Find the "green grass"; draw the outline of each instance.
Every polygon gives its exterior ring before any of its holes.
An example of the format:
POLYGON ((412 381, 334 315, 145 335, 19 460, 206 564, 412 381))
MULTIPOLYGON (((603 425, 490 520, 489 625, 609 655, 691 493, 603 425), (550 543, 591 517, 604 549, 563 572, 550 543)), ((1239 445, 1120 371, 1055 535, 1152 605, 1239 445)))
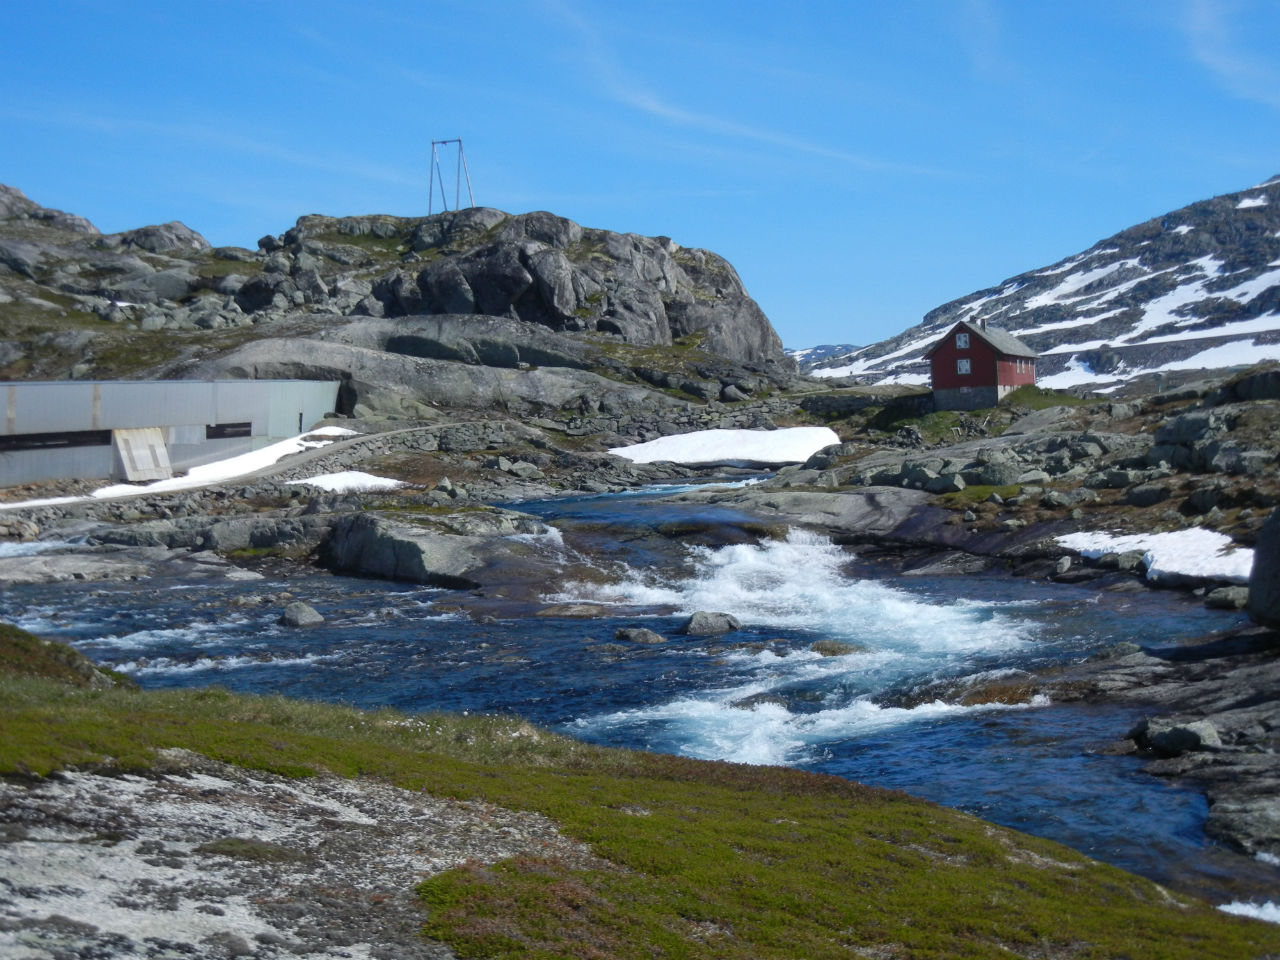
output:
POLYGON ((873 415, 866 422, 867 427, 886 432, 894 432, 906 426, 915 426, 926 443, 936 443, 942 441, 952 441, 956 438, 953 429, 959 426, 962 414, 955 411, 940 411, 922 415, 912 414, 899 405, 889 405, 873 415))
MULTIPOLYGON (((406 788, 544 813, 593 850, 594 863, 525 856, 495 864, 469 863, 421 883, 427 931, 465 958, 819 958, 836 957, 1244 958, 1280 952, 1280 928, 1235 918, 1058 846, 899 794, 796 770, 717 763, 591 746, 542 731, 517 718, 400 714, 229 693, 220 689, 148 692, 76 688, 47 678, 0 673, 0 774, 43 775, 75 764, 119 770, 146 770, 158 748, 183 747, 227 763, 299 777, 323 773, 380 778, 406 788)), ((218 853, 246 857, 286 857, 290 854, 231 838, 218 853)))
POLYGON ((940 495, 939 499, 945 506, 956 509, 962 509, 970 507, 975 504, 984 502, 994 493, 1006 500, 1021 494, 1021 485, 1016 484, 999 486, 974 484, 966 486, 964 490, 940 495))
POLYGON ((152 331, 126 330, 112 325, 104 336, 94 341, 92 376, 98 379, 128 378, 145 374, 176 360, 189 350, 206 354, 215 350, 229 350, 263 334, 252 326, 233 327, 214 330, 184 330, 162 329, 152 331))
POLYGON ((234 274, 250 278, 263 272, 263 264, 259 261, 224 260, 211 256, 206 259, 195 264, 196 274, 204 284, 205 288, 212 288, 216 282, 226 276, 234 274))
POLYGON ((407 232, 403 230, 393 237, 381 237, 372 233, 360 234, 341 233, 336 230, 317 234, 310 238, 321 243, 356 247, 368 253, 384 257, 400 256, 408 251, 407 232))
POLYGON ((8 624, 0 623, 0 675, 41 677, 76 686, 88 686, 96 682, 101 686, 114 685, 134 686, 133 681, 112 671, 100 670, 86 657, 64 644, 44 640, 8 624))
MULTIPOLYGON (((1001 401, 1000 406, 1016 406, 1039 410, 1055 406, 1080 406, 1101 403, 1102 399, 1097 397, 1083 398, 1065 392, 1052 390, 1032 385, 1026 385, 1015 390, 1005 396, 1001 401)), ((984 412, 979 410, 975 416, 984 412)))

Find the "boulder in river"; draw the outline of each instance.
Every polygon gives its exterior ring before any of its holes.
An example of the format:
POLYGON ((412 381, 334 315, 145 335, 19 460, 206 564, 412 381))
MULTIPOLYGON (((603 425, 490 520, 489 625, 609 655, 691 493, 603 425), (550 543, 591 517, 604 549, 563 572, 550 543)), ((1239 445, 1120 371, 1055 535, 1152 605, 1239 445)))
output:
POLYGON ((681 628, 680 633, 692 636, 712 636, 727 633, 741 629, 742 623, 730 614, 719 612, 696 611, 681 628))
POLYGON ((659 634, 646 628, 619 628, 615 633, 615 640, 626 642, 648 644, 666 643, 666 638, 659 634))
MULTIPOLYGON (((537 546, 513 538, 518 534, 536 535, 547 532, 545 526, 532 517, 510 511, 492 509, 425 515, 417 522, 395 520, 368 513, 353 514, 337 521, 325 546, 327 564, 339 570, 454 589, 477 589, 481 584, 474 578, 496 563, 521 564, 524 574, 507 567, 507 578, 529 578, 535 576, 535 567, 541 559, 537 546)), ((536 576, 545 579, 545 566, 536 576)))
POLYGON ((818 640, 811 644, 809 650, 824 657, 842 656, 865 651, 865 647, 855 644, 827 638, 818 640))
POLYGON ((1141 746, 1148 747, 1166 756, 1175 756, 1190 751, 1197 751, 1222 747, 1222 742, 1217 729, 1213 723, 1207 720, 1182 721, 1166 718, 1145 720, 1134 732, 1133 739, 1141 746))
POLYGON ((1214 609, 1238 610, 1243 608, 1247 605, 1249 596, 1248 588, 1237 586, 1226 586, 1217 588, 1209 592, 1205 598, 1205 606, 1214 609))
POLYGON ((325 622, 324 617, 310 605, 300 601, 295 601, 286 606, 278 622, 283 626, 298 627, 310 626, 325 622))

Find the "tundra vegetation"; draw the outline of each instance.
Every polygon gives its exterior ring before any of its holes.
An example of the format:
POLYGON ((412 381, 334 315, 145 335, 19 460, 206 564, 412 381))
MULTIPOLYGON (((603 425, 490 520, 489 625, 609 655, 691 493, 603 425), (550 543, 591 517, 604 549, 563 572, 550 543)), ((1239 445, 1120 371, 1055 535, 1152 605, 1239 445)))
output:
MULTIPOLYGON (((232 694, 224 690, 142 691, 66 668, 79 655, 8 626, 0 628, 0 774, 30 782, 72 769, 148 775, 160 748, 181 747, 232 765, 300 778, 325 774, 382 780, 412 790, 542 813, 595 853, 592 865, 534 856, 459 866, 420 884, 424 936, 446 943, 462 958, 902 957, 1221 958, 1263 957, 1280 953, 1280 927, 1235 917, 1059 846, 897 793, 790 769, 717 763, 588 745, 538 729, 516 718, 359 711, 341 706, 232 694)), ((212 852, 290 864, 296 853, 231 838, 211 843, 212 852)))

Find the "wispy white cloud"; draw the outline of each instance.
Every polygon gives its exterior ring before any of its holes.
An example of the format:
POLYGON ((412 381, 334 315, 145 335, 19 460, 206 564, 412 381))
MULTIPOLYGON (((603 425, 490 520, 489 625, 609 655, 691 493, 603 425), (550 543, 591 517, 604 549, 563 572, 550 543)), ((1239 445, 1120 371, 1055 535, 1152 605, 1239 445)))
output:
POLYGON ((975 75, 1006 81, 1016 77, 1019 73, 1011 58, 1005 38, 1005 23, 1000 11, 990 0, 964 0, 947 7, 955 36, 975 75))
POLYGON ((945 171, 919 164, 898 162, 844 150, 782 131, 768 129, 686 109, 663 99, 623 65, 620 57, 599 30, 572 7, 568 0, 544 0, 544 7, 554 16, 577 32, 581 38, 582 59, 596 81, 600 90, 610 99, 648 116, 676 125, 709 134, 771 145, 784 150, 832 160, 866 171, 936 177, 947 176, 945 171))
POLYGON ((53 110, 34 112, 0 107, 0 118, 35 125, 52 126, 90 134, 119 136, 128 135, 148 137, 164 142, 178 141, 211 148, 220 152, 259 157, 294 167, 312 169, 343 176, 398 186, 421 187, 422 177, 389 167, 370 164, 354 158, 320 154, 313 151, 302 151, 235 133, 220 124, 166 123, 132 117, 113 116, 105 113, 88 114, 75 111, 53 110))
POLYGON ((1220 0, 1187 0, 1180 25, 1195 60, 1211 72, 1220 84, 1235 96, 1280 109, 1280 59, 1276 58, 1274 47, 1269 59, 1246 50, 1239 24, 1248 18, 1240 16, 1238 5, 1220 0))

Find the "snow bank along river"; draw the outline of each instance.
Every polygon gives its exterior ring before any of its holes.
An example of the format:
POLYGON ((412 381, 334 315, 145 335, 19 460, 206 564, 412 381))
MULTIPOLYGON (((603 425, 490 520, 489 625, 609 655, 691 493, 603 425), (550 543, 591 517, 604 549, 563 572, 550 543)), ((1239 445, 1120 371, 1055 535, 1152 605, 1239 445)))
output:
MULTIPOLYGON (((597 603, 604 615, 586 619, 551 616, 471 619, 443 591, 307 572, 285 579, 245 582, 80 583, 16 587, 0 594, 0 618, 41 634, 66 639, 96 660, 134 676, 145 688, 222 684, 233 689, 403 709, 510 712, 591 741, 739 762, 794 765, 912 792, 1075 847, 1093 856, 1225 902, 1241 897, 1240 861, 1205 840, 1203 798, 1141 773, 1139 760, 1099 752, 1140 718, 1131 708, 1030 703, 960 705, 944 693, 977 681, 1015 682, 1021 672, 1079 659, 1123 641, 1164 644, 1242 623, 1241 615, 1209 610, 1175 592, 1104 593, 993 576, 949 577, 876 576, 820 535, 794 531, 783 540, 661 553, 649 539, 625 533, 671 516, 672 506, 634 495, 519 505, 566 524, 565 542, 548 537, 548 550, 573 553, 573 523, 610 530, 618 546, 588 583, 547 578, 546 604, 597 603), (676 631, 695 610, 726 611, 740 619, 743 629, 721 637, 684 637, 676 631), (327 622, 304 630, 276 625, 287 594, 314 604, 327 622), (669 638, 659 646, 615 643, 614 632, 623 626, 645 626, 669 638)), ((1255 864, 1243 894, 1260 897, 1280 876, 1273 864, 1255 864)), ((701 507, 699 522, 715 522, 715 508, 701 507)))

